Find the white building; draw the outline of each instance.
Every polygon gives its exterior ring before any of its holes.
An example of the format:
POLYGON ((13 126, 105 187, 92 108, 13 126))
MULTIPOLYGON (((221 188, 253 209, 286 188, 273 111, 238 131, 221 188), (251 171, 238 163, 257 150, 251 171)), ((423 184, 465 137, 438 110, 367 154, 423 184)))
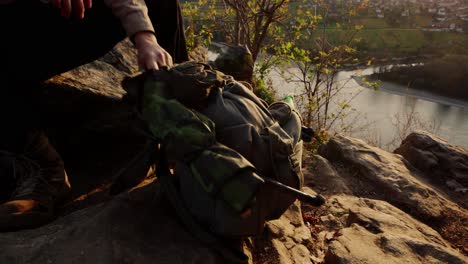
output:
POLYGON ((446 14, 446 9, 444 8, 440 8, 437 13, 437 14, 441 16, 445 16, 446 14))

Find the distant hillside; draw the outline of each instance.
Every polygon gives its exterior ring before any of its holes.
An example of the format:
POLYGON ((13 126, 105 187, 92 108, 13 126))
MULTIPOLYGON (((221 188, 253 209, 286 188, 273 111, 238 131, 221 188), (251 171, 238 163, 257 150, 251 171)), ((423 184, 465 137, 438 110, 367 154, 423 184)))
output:
MULTIPOLYGON (((331 11, 318 6, 316 10, 317 14, 323 16, 323 20, 319 25, 316 31, 313 32, 313 37, 325 37, 333 44, 341 44, 349 42, 350 32, 343 29, 347 26, 362 25, 363 29, 354 37, 361 39, 357 45, 358 57, 363 58, 373 58, 390 60, 397 58, 434 55, 441 56, 448 54, 461 54, 468 55, 468 22, 459 19, 451 20, 443 23, 435 21, 432 14, 422 13, 404 19, 400 17, 398 23, 393 23, 387 17, 378 19, 374 13, 376 7, 364 9, 355 17, 350 20, 344 18, 331 11), (452 24, 457 27, 450 29, 452 24), (463 30, 459 33, 455 30, 463 30)), ((290 1, 290 12, 294 12, 299 9, 303 10, 306 9, 313 10, 312 0, 310 4, 305 5, 296 1, 290 1)), ((225 33, 213 32, 215 41, 225 41, 225 33)), ((309 41, 299 44, 305 48, 315 49, 315 45, 314 41, 309 41)), ((193 2, 197 2, 197 0, 181 0, 181 3, 193 2)), ((217 8, 223 8, 221 0, 217 8)), ((284 25, 291 24, 287 21, 284 25)))

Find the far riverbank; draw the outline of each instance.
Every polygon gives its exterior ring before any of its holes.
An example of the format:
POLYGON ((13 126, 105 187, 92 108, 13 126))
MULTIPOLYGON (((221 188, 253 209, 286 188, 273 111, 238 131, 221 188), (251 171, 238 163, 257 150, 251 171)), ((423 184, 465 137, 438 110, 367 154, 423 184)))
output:
POLYGON ((468 102, 468 56, 464 55, 448 55, 443 57, 430 60, 423 64, 413 65, 399 65, 385 68, 385 67, 380 68, 369 76, 371 79, 397 83, 406 87, 428 92, 434 94, 451 98, 455 100, 462 100, 468 102))

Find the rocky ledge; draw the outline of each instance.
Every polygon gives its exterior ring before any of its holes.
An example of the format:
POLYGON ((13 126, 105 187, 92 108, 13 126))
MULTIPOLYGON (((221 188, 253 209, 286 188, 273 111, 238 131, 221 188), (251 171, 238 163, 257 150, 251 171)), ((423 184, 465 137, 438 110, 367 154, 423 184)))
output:
MULTIPOLYGON (((468 213, 466 207, 468 152, 425 132, 415 132, 407 138, 393 154, 369 145, 362 141, 342 135, 333 136, 315 155, 308 153, 305 157, 306 192, 316 191, 326 196, 327 204, 320 208, 314 208, 297 202, 279 219, 268 222, 264 234, 245 240, 244 250, 251 263, 357 263, 467 263, 468 213)), ((113 175, 138 152, 139 148, 145 141, 138 128, 142 124, 134 117, 131 105, 122 99, 125 93, 120 86, 121 79, 137 72, 133 58, 134 51, 129 42, 124 41, 102 59, 50 79, 41 87, 38 101, 52 141, 63 156, 73 188, 73 200, 62 207, 56 220, 48 225, 32 230, 0 234, 0 263, 229 263, 212 248, 199 242, 187 232, 162 194, 157 179, 149 178, 138 186, 115 196, 108 195, 108 188, 113 175)))

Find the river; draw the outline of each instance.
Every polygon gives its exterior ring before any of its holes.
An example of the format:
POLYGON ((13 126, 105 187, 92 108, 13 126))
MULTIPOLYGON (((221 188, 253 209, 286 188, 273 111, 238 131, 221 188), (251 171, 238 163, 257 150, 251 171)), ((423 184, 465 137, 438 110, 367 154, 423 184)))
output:
MULTIPOLYGON (((352 98, 350 103, 353 114, 345 122, 352 123, 354 129, 345 133, 355 137, 363 139, 385 149, 392 150, 400 144, 399 136, 403 122, 406 121, 406 116, 412 112, 414 117, 424 125, 411 127, 415 129, 422 129, 432 133, 452 144, 468 148, 468 102, 444 97, 418 90, 408 88, 402 85, 388 82, 380 82, 379 89, 375 90, 361 86, 352 76, 363 76, 372 74, 374 70, 373 66, 364 69, 345 71, 341 71, 336 78, 343 88, 336 97, 338 100, 352 98)), ((301 89, 299 85, 286 82, 281 76, 279 71, 273 71, 269 74, 273 81, 273 85, 279 97, 289 94, 301 94, 301 89)), ((209 59, 214 60, 218 54, 212 51, 208 51, 209 59)), ((292 73, 298 69, 291 68, 292 73)))
MULTIPOLYGON (((351 77, 355 75, 367 75, 373 73, 373 67, 359 70, 343 71, 338 74, 337 79, 343 86, 336 98, 354 98, 350 103, 351 107, 359 118, 348 121, 353 123, 354 131, 347 133, 352 136, 370 141, 377 145, 391 150, 400 144, 401 140, 396 140, 407 115, 412 112, 418 121, 423 122, 422 126, 416 125, 412 128, 426 129, 452 144, 461 146, 468 150, 468 102, 456 100, 409 88, 398 84, 387 82, 382 82, 377 91, 362 86, 351 77)), ((276 89, 279 96, 290 94, 300 94, 300 88, 295 84, 285 82, 278 73, 272 72, 273 85, 276 89)))

